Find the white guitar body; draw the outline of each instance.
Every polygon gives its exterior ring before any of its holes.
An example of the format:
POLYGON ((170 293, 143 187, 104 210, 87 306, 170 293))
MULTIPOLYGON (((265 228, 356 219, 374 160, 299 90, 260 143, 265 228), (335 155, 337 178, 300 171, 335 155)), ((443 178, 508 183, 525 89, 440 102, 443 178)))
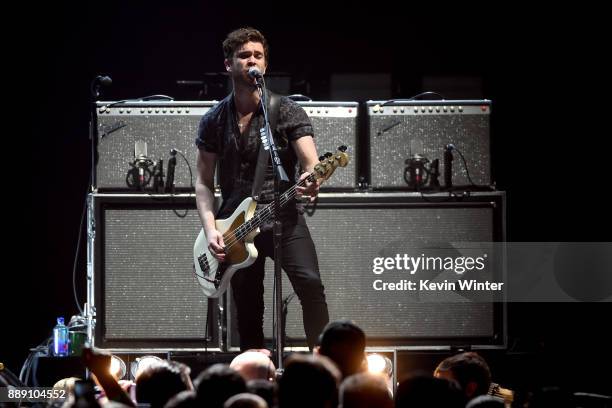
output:
POLYGON ((208 248, 208 243, 204 229, 201 230, 194 245, 194 264, 195 274, 204 293, 208 297, 216 298, 226 290, 234 273, 238 270, 249 266, 254 263, 258 255, 258 251, 253 243, 253 239, 259 232, 259 228, 255 229, 242 240, 237 240, 232 231, 253 217, 257 203, 250 197, 242 201, 229 218, 216 220, 216 227, 223 234, 225 243, 228 248, 226 255, 226 262, 220 265, 217 259, 213 257, 208 248), (232 241, 233 245, 229 246, 232 241))

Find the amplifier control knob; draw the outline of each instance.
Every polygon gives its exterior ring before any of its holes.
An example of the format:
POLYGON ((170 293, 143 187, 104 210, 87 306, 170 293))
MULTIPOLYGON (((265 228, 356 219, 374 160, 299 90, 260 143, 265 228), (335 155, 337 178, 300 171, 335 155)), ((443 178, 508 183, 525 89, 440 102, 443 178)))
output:
POLYGON ((463 112, 463 107, 461 106, 459 106, 458 109, 459 112, 463 112))

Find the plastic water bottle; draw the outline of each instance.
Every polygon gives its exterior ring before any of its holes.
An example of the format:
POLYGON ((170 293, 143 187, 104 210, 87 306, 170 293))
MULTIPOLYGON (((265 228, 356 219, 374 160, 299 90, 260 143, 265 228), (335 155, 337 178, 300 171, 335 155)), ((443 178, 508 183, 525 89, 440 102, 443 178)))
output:
POLYGON ((57 317, 57 323, 53 330, 53 344, 54 348, 53 350, 55 356, 68 356, 69 352, 69 334, 68 327, 64 323, 64 317, 57 317))

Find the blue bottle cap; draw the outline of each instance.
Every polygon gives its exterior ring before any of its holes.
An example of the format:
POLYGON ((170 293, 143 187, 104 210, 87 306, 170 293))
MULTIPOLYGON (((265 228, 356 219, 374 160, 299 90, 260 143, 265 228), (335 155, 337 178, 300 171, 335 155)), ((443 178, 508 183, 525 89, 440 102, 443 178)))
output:
POLYGON ((58 317, 57 319, 57 323, 63 325, 64 323, 64 318, 62 317, 58 317))

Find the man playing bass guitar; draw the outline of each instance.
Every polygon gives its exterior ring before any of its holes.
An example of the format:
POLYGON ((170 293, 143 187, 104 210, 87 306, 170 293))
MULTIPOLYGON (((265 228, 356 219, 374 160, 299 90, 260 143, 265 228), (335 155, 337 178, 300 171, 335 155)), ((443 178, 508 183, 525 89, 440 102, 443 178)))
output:
MULTIPOLYGON (((216 224, 217 219, 227 218, 252 191, 260 146, 260 130, 265 124, 255 80, 249 74, 249 69, 255 68, 264 75, 268 64, 268 47, 265 37, 253 28, 242 28, 229 33, 223 44, 224 64, 233 84, 233 92, 204 115, 200 122, 196 143, 199 151, 197 165, 196 199, 208 250, 220 264, 227 261, 229 244, 216 224), (223 201, 218 213, 214 213, 213 179, 218 160, 218 177, 223 201)), ((309 118, 300 106, 288 98, 281 97, 277 120, 272 131, 279 155, 290 182, 281 184, 281 192, 286 191, 299 179, 304 181, 295 187, 295 192, 282 208, 280 215, 282 222, 282 266, 302 304, 304 328, 308 344, 311 350, 329 319, 324 289, 320 277, 315 247, 295 196, 308 195, 314 199, 319 192, 319 182, 305 179, 319 162, 313 138, 313 129, 309 118), (298 164, 304 172, 299 175, 298 164)), ((259 255, 251 265, 237 271, 230 280, 236 305, 241 350, 264 347, 263 323, 264 305, 264 266, 266 257, 274 258, 272 228, 271 219, 262 223, 259 234, 253 240, 259 255)), ((259 207, 273 200, 274 175, 272 164, 269 160, 257 205, 259 207)), ((273 288, 267 288, 270 294, 273 288)))

